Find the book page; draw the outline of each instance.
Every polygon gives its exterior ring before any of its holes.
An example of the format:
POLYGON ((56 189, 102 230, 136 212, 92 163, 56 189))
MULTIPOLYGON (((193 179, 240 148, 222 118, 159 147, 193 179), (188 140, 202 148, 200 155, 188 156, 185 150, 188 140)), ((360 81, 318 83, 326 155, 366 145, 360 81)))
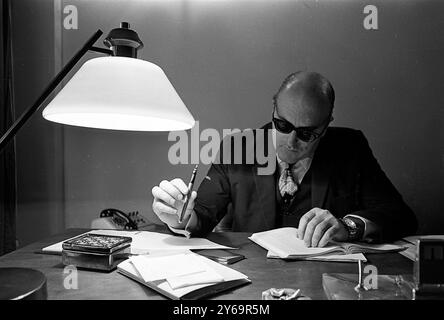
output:
POLYGON ((345 248, 347 253, 381 253, 396 252, 404 250, 408 247, 404 246, 392 244, 378 244, 356 243, 341 243, 340 245, 344 248, 345 248))
POLYGON ((266 249, 271 251, 276 254, 281 258, 315 256, 333 252, 344 253, 344 249, 338 246, 329 246, 321 248, 315 247, 307 247, 304 242, 304 241, 297 238, 297 229, 292 227, 285 227, 257 233, 254 233, 249 239, 266 249))

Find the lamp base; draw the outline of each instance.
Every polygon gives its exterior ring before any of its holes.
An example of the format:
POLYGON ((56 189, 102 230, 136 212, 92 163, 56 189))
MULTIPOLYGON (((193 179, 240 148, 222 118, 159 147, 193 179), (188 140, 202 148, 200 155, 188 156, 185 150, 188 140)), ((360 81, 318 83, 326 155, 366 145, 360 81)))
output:
POLYGON ((47 283, 45 275, 41 272, 33 269, 25 268, 0 268, 0 300, 18 300, 22 299, 27 300, 47 300, 47 283))
POLYGON ((356 288, 358 283, 358 274, 353 274, 336 273, 332 274, 323 274, 322 281, 324 290, 329 300, 412 300, 413 296, 412 295, 413 284, 411 275, 377 275, 373 280, 373 288, 363 289, 356 288))

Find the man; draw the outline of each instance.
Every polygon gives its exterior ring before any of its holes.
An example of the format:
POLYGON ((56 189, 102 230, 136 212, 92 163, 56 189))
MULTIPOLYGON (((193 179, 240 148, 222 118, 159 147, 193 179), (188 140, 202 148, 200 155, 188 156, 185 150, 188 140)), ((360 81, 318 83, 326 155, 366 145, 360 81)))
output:
MULTIPOLYGON (((256 232, 286 226, 298 227, 298 236, 308 246, 324 246, 330 241, 358 241, 381 242, 390 241, 415 232, 417 223, 414 213, 404 202, 401 196, 383 172, 373 155, 367 141, 361 132, 353 129, 329 127, 332 118, 335 94, 330 82, 320 74, 312 72, 296 72, 286 78, 273 99, 272 122, 262 128, 272 132, 277 164, 274 175, 258 175, 258 164, 235 164, 213 163, 197 192, 193 192, 182 224, 178 222, 188 188, 182 180, 163 181, 152 189, 154 213, 175 232, 195 236, 203 236, 212 230, 226 214, 231 203, 232 231, 256 232)), ((253 141, 256 148, 259 141, 253 141)))

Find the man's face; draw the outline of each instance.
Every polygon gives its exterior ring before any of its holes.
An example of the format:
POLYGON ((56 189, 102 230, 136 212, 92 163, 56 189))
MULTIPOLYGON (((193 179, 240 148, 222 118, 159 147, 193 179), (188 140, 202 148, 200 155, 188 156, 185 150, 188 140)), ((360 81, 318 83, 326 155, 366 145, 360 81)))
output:
MULTIPOLYGON (((302 133, 313 133, 319 136, 330 122, 330 107, 329 103, 320 97, 306 92, 302 89, 285 89, 279 95, 276 102, 276 107, 273 113, 273 117, 279 119, 289 122, 296 128, 304 129, 302 133)), ((294 130, 287 134, 275 129, 276 135, 276 150, 278 155, 281 160, 290 164, 294 163, 313 154, 320 140, 320 138, 310 142, 303 141, 294 130)), ((276 129, 274 123, 272 128, 276 129)))

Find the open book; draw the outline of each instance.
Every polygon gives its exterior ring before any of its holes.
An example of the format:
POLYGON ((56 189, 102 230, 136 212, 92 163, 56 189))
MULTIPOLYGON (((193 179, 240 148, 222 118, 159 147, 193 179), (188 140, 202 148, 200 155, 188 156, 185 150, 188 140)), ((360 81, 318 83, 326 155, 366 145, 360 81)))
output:
POLYGON ((313 247, 307 247, 304 242, 304 241, 297 238, 297 229, 292 227, 285 227, 257 233, 253 234, 249 239, 268 250, 275 255, 283 259, 292 259, 305 258, 328 255, 367 253, 397 252, 405 249, 407 247, 391 244, 378 244, 356 243, 340 243, 334 242, 323 248, 313 247))
POLYGON ((154 290, 167 297, 177 300, 193 300, 214 295, 224 291, 230 289, 251 283, 247 276, 243 274, 200 255, 187 251, 189 252, 181 252, 169 253, 161 252, 144 256, 133 256, 121 263, 117 266, 118 272, 154 290))

